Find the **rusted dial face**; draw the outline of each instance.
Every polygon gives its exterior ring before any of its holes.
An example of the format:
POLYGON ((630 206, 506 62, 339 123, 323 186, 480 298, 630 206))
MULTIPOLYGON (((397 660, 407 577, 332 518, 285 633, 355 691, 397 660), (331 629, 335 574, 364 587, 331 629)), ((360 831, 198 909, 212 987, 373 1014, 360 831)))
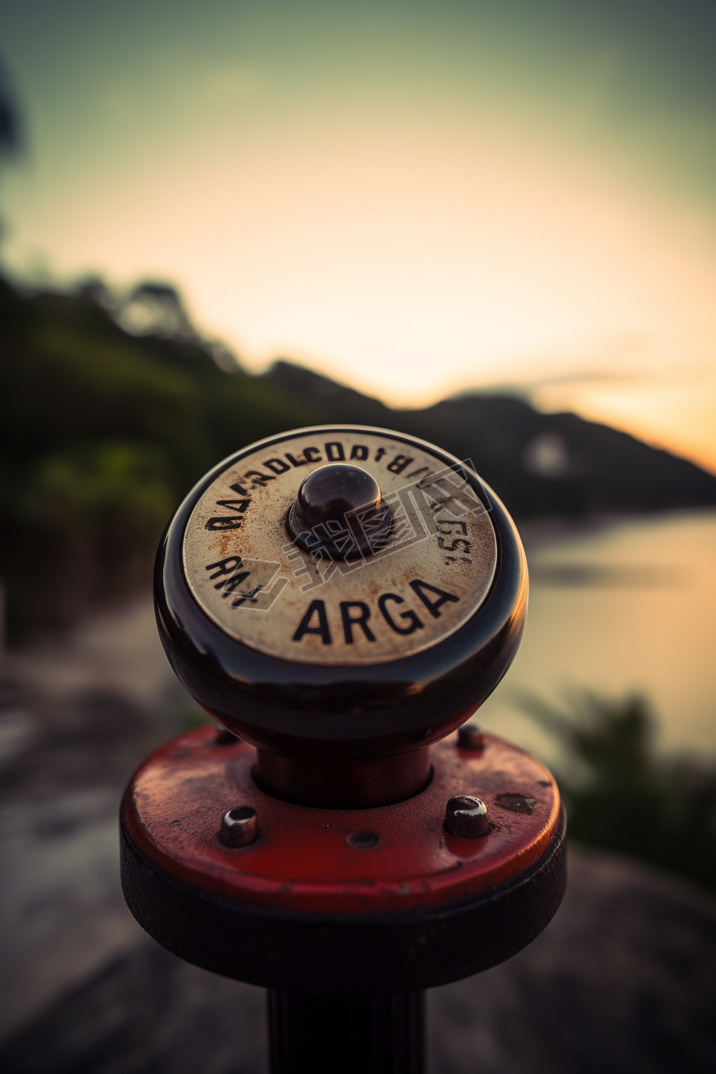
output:
POLYGON ((262 653, 300 663, 326 665, 372 665, 419 653, 453 634, 478 610, 490 590, 497 566, 497 542, 488 499, 474 478, 469 482, 460 468, 431 453, 429 445, 373 430, 315 429, 260 443, 251 453, 229 460, 196 502, 185 527, 182 546, 183 568, 188 587, 203 612, 227 635, 262 653))

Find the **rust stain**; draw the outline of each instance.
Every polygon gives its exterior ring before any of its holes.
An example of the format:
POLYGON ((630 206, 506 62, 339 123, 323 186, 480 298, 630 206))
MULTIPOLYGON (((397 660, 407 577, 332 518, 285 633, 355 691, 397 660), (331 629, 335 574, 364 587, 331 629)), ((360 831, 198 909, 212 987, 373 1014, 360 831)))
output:
POLYGON ((495 803, 502 808, 511 812, 529 815, 533 813, 537 803, 537 799, 526 797, 521 794, 512 792, 507 792, 496 795, 495 803))

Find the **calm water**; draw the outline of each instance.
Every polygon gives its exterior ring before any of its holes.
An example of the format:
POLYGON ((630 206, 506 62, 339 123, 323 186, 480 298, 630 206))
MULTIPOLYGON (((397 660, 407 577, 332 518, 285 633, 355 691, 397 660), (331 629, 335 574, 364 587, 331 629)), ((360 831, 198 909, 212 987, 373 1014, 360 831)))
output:
POLYGON ((584 687, 605 697, 618 698, 634 691, 647 695, 658 723, 658 747, 716 756, 716 511, 617 521, 550 534, 528 530, 524 533, 531 573, 530 608, 523 644, 507 677, 480 711, 478 722, 551 760, 557 756, 553 742, 518 707, 518 693, 527 689, 546 701, 559 703, 569 691, 584 687))

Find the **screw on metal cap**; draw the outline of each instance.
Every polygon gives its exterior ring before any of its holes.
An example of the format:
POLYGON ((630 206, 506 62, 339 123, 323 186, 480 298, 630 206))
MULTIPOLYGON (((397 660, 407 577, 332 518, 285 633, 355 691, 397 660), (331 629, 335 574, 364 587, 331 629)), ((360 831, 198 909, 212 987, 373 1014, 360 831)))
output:
POLYGON ((462 795, 451 798, 447 803, 444 827, 447 832, 458 837, 471 839, 483 837, 491 831, 491 825, 487 816, 487 808, 484 802, 475 796, 462 795))
POLYGON ((236 848, 247 846, 255 841, 259 831, 258 820, 256 810, 249 806, 240 806, 229 811, 223 816, 219 836, 220 841, 225 847, 236 848))
POLYGON ((366 470, 350 463, 334 463, 319 467, 305 478, 289 511, 287 522, 289 530, 299 545, 309 551, 318 553, 335 560, 346 560, 372 553, 384 545, 389 536, 392 522, 391 510, 383 500, 380 487, 375 477, 366 470))

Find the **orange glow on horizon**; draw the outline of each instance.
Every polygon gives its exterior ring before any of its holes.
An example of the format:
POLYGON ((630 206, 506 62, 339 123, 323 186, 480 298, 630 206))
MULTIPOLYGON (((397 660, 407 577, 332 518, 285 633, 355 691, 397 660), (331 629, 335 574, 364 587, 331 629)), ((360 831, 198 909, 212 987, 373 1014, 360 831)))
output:
MULTIPOLYGON (((470 114, 418 113, 370 103, 349 110, 330 103, 270 127, 255 126, 222 140, 211 126, 197 133, 194 151, 188 156, 182 122, 142 146, 142 166, 116 148, 88 164, 81 185, 62 187, 62 212, 49 202, 25 222, 21 244, 10 235, 10 261, 22 271, 38 249, 63 251, 51 270, 64 278, 96 269, 127 286, 141 277, 171 279, 180 286, 200 328, 230 345, 248 369, 259 370, 277 356, 293 359, 398 406, 420 406, 458 390, 508 384, 536 386, 536 400, 547 409, 565 408, 631 432, 716 469, 716 316, 716 229, 707 211, 646 186, 623 159, 542 124, 526 109, 474 107, 470 114)), ((261 74, 227 86, 241 101, 262 89, 261 74)))

